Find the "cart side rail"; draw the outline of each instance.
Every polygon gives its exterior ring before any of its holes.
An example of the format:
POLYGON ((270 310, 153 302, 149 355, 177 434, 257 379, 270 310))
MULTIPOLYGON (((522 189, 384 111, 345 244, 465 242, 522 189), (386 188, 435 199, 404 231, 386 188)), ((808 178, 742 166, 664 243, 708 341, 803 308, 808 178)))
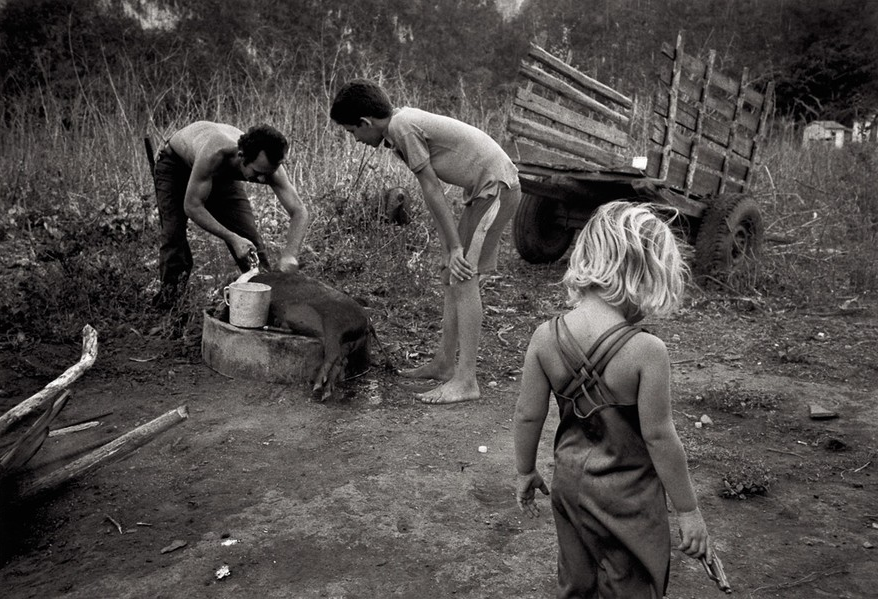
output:
POLYGON ((773 83, 769 83, 763 92, 756 90, 755 83, 748 80, 748 70, 744 70, 739 80, 722 72, 715 66, 716 58, 715 51, 711 50, 706 62, 684 53, 682 37, 678 35, 676 45, 663 44, 659 82, 653 107, 654 116, 650 130, 650 146, 647 176, 664 181, 668 188, 687 197, 703 197, 726 193, 745 192, 751 181, 759 147, 764 137, 768 120, 773 108, 773 83))
POLYGON ((517 91, 507 123, 507 130, 511 137, 511 143, 507 148, 522 174, 541 176, 593 171, 620 166, 629 163, 630 125, 635 107, 633 100, 583 73, 532 43, 529 51, 518 71, 524 83, 517 91))

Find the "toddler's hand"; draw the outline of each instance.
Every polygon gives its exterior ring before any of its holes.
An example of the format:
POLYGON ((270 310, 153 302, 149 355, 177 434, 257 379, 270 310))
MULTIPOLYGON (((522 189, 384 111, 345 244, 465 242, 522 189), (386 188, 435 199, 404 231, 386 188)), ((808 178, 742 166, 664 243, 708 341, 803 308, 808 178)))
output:
POLYGON ((708 543, 708 532, 700 510, 697 508, 689 512, 678 513, 679 532, 681 540, 678 549, 693 558, 697 559, 703 556, 707 555, 708 543))
POLYGON ((535 490, 538 489, 545 495, 549 495, 549 489, 538 471, 534 469, 531 473, 523 475, 519 474, 516 487, 516 499, 520 509, 531 518, 539 516, 539 509, 535 502, 535 490))

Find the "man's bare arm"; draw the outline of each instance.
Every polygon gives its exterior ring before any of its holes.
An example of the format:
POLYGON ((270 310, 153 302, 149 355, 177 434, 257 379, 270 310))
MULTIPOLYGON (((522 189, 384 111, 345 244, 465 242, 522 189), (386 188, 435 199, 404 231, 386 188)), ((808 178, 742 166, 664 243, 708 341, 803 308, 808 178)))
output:
POLYGON ((205 207, 205 203, 211 192, 213 175, 223 160, 221 155, 211 155, 205 158, 197 158, 193 166, 185 196, 184 205, 184 210, 187 216, 205 230, 227 242, 234 250, 235 256, 239 259, 245 258, 251 250, 256 248, 252 242, 229 230, 216 220, 205 207))
POLYGON ((280 202, 290 217, 290 223, 287 233, 285 246, 281 253, 278 267, 281 271, 294 270, 298 263, 298 257, 309 223, 309 213, 292 184, 283 166, 280 166, 272 175, 268 182, 280 202))

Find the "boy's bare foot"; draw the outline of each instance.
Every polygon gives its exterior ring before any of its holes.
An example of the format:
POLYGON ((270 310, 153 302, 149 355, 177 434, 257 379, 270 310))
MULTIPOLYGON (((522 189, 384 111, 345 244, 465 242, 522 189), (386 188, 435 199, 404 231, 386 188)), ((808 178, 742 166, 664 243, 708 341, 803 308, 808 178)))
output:
POLYGON ((431 379, 446 381, 451 380, 454 370, 453 366, 447 367, 433 360, 421 366, 414 368, 400 371, 400 376, 408 378, 431 379))
POLYGON ((416 396, 421 402, 429 404, 450 404, 474 400, 480 398, 480 391, 478 385, 475 381, 469 382, 458 381, 453 379, 426 393, 416 394, 416 396))
POLYGON ((424 393, 434 389, 436 384, 434 380, 420 379, 401 379, 396 382, 405 392, 417 394, 424 393))

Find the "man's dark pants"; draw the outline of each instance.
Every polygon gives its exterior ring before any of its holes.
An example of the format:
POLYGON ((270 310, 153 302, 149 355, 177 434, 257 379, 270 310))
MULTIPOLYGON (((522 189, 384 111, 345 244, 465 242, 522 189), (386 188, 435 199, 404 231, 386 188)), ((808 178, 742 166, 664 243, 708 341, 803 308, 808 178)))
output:
MULTIPOLYGON (((187 217, 184 210, 185 195, 191 173, 190 167, 171 151, 164 149, 159 154, 155 167, 155 188, 161 226, 161 243, 159 259, 161 290, 153 301, 156 307, 167 309, 177 301, 184 290, 193 266, 193 258, 187 238, 187 217)), ((211 193, 205 204, 206 209, 218 222, 231 231, 251 241, 256 246, 261 268, 269 269, 269 260, 262 240, 258 233, 251 205, 242 182, 230 179, 214 178, 211 193)), ((247 258, 240 260, 235 257, 231 247, 227 245, 241 272, 249 270, 247 258)))

